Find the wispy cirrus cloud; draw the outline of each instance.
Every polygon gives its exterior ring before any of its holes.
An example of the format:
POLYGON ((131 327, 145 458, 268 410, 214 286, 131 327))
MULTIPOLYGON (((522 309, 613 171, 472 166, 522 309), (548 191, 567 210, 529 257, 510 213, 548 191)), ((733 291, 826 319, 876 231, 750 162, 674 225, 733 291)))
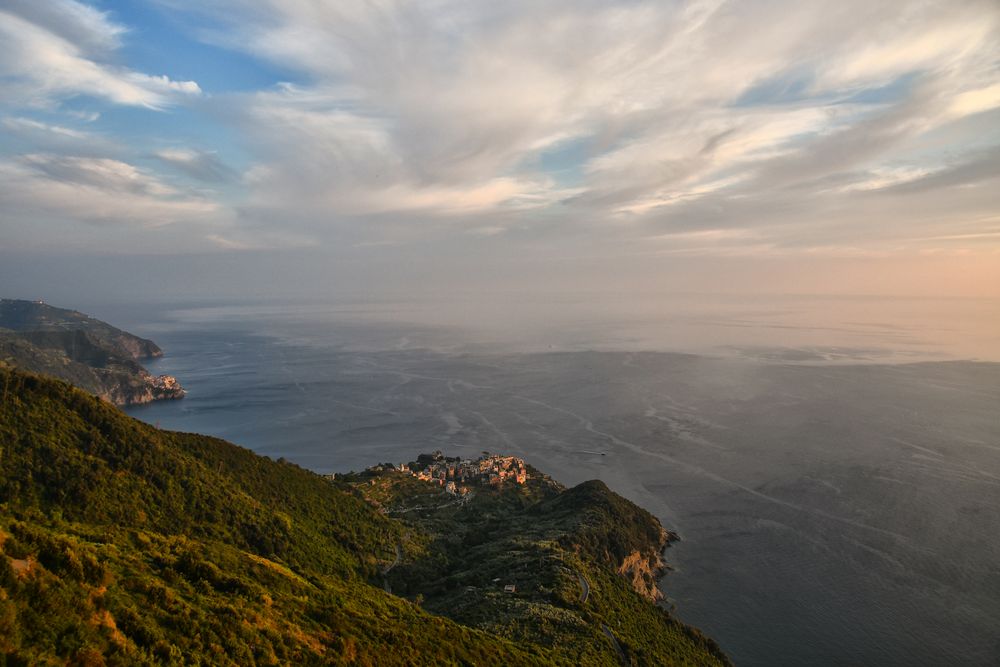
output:
POLYGON ((80 140, 90 139, 91 135, 87 132, 55 124, 46 123, 29 118, 21 117, 5 117, 0 120, 0 124, 8 131, 14 133, 20 133, 50 137, 54 136, 59 139, 80 140))
MULTIPOLYGON (((184 102, 198 131, 161 140, 154 122, 140 151, 104 156, 134 166, 180 194, 162 196, 213 203, 228 228, 206 232, 217 246, 235 250, 284 243, 338 247, 386 247, 399 242, 493 244, 502 251, 539 242, 573 255, 613 247, 620 253, 761 254, 853 248, 860 252, 925 251, 933 238, 959 236, 978 248, 995 249, 994 236, 976 236, 973 229, 994 212, 995 150, 1000 143, 1000 9, 989 0, 931 3, 901 0, 876 4, 865 0, 743 3, 732 0, 652 1, 571 0, 495 2, 377 0, 324 3, 302 0, 159 1, 185 35, 237 55, 246 68, 272 68, 285 78, 238 92, 203 95, 198 84, 148 75, 122 58, 130 31, 110 15, 73 0, 42 5, 19 0, 0 9, 2 84, 29 108, 86 94, 114 105, 166 111, 184 102), (200 121, 225 131, 206 132, 200 121)), ((16 118, 62 128, 24 112, 16 118)))
POLYGON ((74 157, 52 154, 28 154, 12 160, 0 160, 0 207, 5 213, 0 229, 0 248, 62 253, 99 250, 103 252, 151 254, 201 251, 216 238, 233 233, 233 213, 211 198, 175 187, 150 171, 122 161, 108 158, 74 157))
POLYGON ((127 28, 110 20, 107 14, 75 0, 58 0, 42 3, 13 0, 0 7, 0 82, 6 103, 21 106, 47 106, 74 95, 88 95, 115 103, 159 109, 170 105, 176 98, 200 94, 200 88, 195 81, 175 81, 166 76, 146 74, 115 63, 114 55, 127 28))
POLYGON ((102 248, 126 249, 135 244, 142 230, 213 225, 230 217, 225 208, 194 190, 183 191, 147 167, 136 166, 127 142, 117 136, 114 126, 103 132, 87 126, 101 119, 100 111, 73 106, 79 99, 104 108, 125 107, 159 112, 202 95, 198 83, 143 72, 122 62, 122 49, 130 30, 105 12, 77 0, 55 0, 43 3, 11 0, 0 5, 0 106, 10 113, 0 120, 9 140, 7 150, 0 152, 0 199, 4 212, 0 241, 4 246, 102 248))
POLYGON ((107 158, 71 157, 48 154, 29 154, 12 161, 0 162, 0 174, 3 186, 0 190, 0 200, 8 212, 23 210, 44 212, 102 225, 115 224, 149 228, 206 217, 218 211, 219 206, 210 200, 194 197, 169 185, 155 175, 128 163, 107 158))
MULTIPOLYGON (((997 108, 998 10, 990 2, 931 3, 739 3, 714 0, 679 5, 643 2, 506 2, 487 7, 451 2, 319 3, 256 1, 217 4, 215 40, 302 73, 304 82, 245 97, 236 116, 260 161, 254 179, 259 205, 274 208, 282 201, 313 202, 324 220, 419 209, 423 216, 484 215, 492 228, 509 219, 525 225, 522 203, 527 201, 551 230, 553 214, 576 228, 584 220, 600 235, 629 235, 628 229, 745 228, 751 225, 778 247, 823 231, 833 220, 808 202, 821 199, 854 234, 862 224, 844 211, 866 212, 829 184, 868 171, 932 172, 942 156, 914 151, 919 139, 957 120, 997 108)), ((951 206, 956 217, 981 214, 981 203, 956 192, 951 206)), ((886 218, 877 237, 906 242, 905 222, 886 218)), ((986 118, 967 127, 988 142, 1000 142, 986 118)), ((175 0, 175 8, 201 11, 175 0)), ((316 217, 303 207, 301 218, 316 217)))
POLYGON ((154 155, 159 161, 172 167, 184 174, 198 181, 215 184, 231 182, 237 178, 238 174, 221 160, 217 153, 192 149, 178 148, 168 148, 157 151, 154 155))

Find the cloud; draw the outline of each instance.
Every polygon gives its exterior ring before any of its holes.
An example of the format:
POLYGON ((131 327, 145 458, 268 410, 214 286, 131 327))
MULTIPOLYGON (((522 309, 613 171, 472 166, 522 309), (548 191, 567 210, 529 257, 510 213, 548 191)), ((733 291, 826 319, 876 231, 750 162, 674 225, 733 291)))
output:
POLYGON ((15 228, 45 234, 41 226, 47 219, 63 222, 79 221, 102 226, 124 226, 148 229, 177 223, 210 222, 221 215, 219 206, 213 202, 176 189, 149 173, 130 164, 112 159, 30 154, 13 161, 0 162, 0 203, 7 214, 5 226, 9 231, 15 228))
MULTIPOLYGON (((472 228, 487 227, 526 208, 552 231, 552 215, 575 227, 581 222, 630 234, 616 219, 693 228, 700 224, 736 228, 797 215, 801 235, 807 236, 810 195, 839 206, 829 184, 864 171, 890 168, 921 174, 933 168, 934 155, 906 155, 912 141, 958 118, 994 108, 998 11, 992 3, 845 2, 835 8, 820 2, 748 4, 715 0, 676 4, 644 2, 504 2, 490 7, 450 1, 317 3, 261 0, 213 5, 214 41, 302 73, 302 81, 241 98, 234 118, 259 161, 251 175, 256 197, 246 205, 274 211, 287 204, 313 229, 388 212, 419 212, 422 221, 460 217, 472 228), (549 164, 565 146, 587 146, 570 164, 549 164), (769 193, 792 186, 804 190, 793 197, 769 193)), ((175 0, 173 7, 197 13, 207 11, 175 0)))
POLYGON ((553 185, 549 177, 535 172, 507 176, 484 169, 481 178, 465 173, 461 179, 427 177, 426 171, 403 159, 393 127, 385 119, 360 115, 342 107, 336 93, 283 86, 279 90, 251 95, 236 106, 242 110, 236 118, 263 162, 246 174, 246 182, 254 195, 250 205, 292 209, 307 216, 316 215, 328 221, 331 216, 346 217, 392 213, 423 213, 448 217, 501 209, 509 211, 537 208, 554 203, 571 193, 553 185))
POLYGON ((45 177, 54 182, 77 185, 92 188, 110 194, 131 194, 155 197, 165 197, 177 194, 176 190, 164 184, 160 180, 130 164, 116 160, 104 158, 88 158, 32 154, 23 156, 19 161, 30 171, 45 177))
POLYGON ((25 133, 29 134, 54 135, 59 138, 65 139, 84 140, 91 138, 91 134, 63 126, 45 123, 30 118, 18 117, 5 117, 0 120, 5 129, 13 133, 25 133))
POLYGON ((128 32, 125 27, 112 21, 106 12, 102 12, 90 6, 74 0, 51 0, 47 2, 37 2, 33 0, 6 0, 3 11, 18 16, 35 26, 45 26, 48 32, 77 47, 84 54, 99 55, 117 49, 121 44, 121 38, 128 32))
POLYGON ((879 190, 885 194, 908 193, 920 193, 955 188, 967 189, 976 186, 980 186, 987 181, 1000 179, 1000 144, 972 155, 969 159, 957 164, 946 166, 928 173, 922 173, 915 177, 888 184, 879 190))
POLYGON ((0 248, 20 247, 33 250, 115 253, 166 254, 309 247, 315 244, 315 239, 294 230, 275 229, 271 224, 260 225, 253 219, 240 219, 240 214, 197 189, 184 188, 170 183, 153 171, 117 159, 49 154, 27 154, 14 160, 0 161, 0 208, 5 214, 0 229, 0 248))
MULTIPOLYGON (((118 104, 158 109, 191 100, 190 114, 223 130, 161 140, 154 125, 140 149, 130 156, 107 151, 86 164, 73 161, 85 151, 34 150, 9 164, 67 188, 97 188, 152 199, 160 207, 213 205, 228 227, 200 232, 199 238, 234 251, 268 244, 374 248, 410 243, 495 243, 498 249, 543 242, 580 254, 598 248, 664 253, 881 252, 929 243, 921 240, 968 233, 988 212, 1000 96, 1000 9, 992 0, 845 2, 698 0, 682 3, 598 0, 467 2, 456 0, 347 0, 322 4, 308 0, 160 0, 186 36, 245 55, 247 68, 264 62, 290 80, 243 92, 203 96, 197 84, 152 76, 123 64, 128 29, 90 6, 68 0, 45 4, 16 0, 0 10, 0 72, 7 97, 41 108, 80 94, 118 104), (157 163, 165 172, 215 189, 187 193, 147 168, 157 163)), ((20 131, 58 133, 59 124, 18 112, 20 131)))
POLYGON ((174 81, 167 77, 146 74, 112 63, 113 58, 125 29, 111 21, 106 14, 73 0, 58 0, 52 3, 37 3, 18 0, 6 3, 0 11, 0 84, 5 92, 6 104, 24 107, 46 107, 77 95, 87 95, 103 99, 116 104, 161 109, 175 103, 181 98, 201 94, 198 84, 192 81, 174 81))
POLYGON ((237 173, 220 159, 217 153, 188 149, 163 149, 154 154, 157 159, 175 168, 193 179, 209 183, 224 183, 232 181, 237 178, 237 173))

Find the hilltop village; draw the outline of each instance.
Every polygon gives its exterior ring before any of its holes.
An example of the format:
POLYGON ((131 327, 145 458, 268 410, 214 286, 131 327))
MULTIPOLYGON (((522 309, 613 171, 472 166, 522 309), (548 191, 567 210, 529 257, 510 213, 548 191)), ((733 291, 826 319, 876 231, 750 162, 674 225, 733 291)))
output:
POLYGON ((472 485, 500 487, 507 483, 524 485, 527 480, 528 474, 525 462, 517 457, 492 454, 484 451, 483 456, 475 460, 456 457, 444 457, 439 450, 431 454, 421 454, 416 461, 408 464, 381 464, 367 469, 372 472, 380 472, 392 470, 411 475, 421 480, 439 484, 449 493, 458 496, 464 496, 470 493, 472 485))

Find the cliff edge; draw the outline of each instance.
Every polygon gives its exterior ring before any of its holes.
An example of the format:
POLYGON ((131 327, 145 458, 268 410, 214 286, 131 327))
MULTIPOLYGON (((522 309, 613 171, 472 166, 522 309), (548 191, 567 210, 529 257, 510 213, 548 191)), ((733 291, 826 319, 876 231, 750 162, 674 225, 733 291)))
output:
POLYGON ((0 365, 54 376, 68 381, 83 389, 117 405, 143 404, 156 400, 181 398, 186 394, 176 378, 168 375, 153 376, 137 360, 163 356, 163 352, 154 342, 134 335, 74 310, 57 308, 41 302, 9 299, 1 299, 0 304, 0 365))

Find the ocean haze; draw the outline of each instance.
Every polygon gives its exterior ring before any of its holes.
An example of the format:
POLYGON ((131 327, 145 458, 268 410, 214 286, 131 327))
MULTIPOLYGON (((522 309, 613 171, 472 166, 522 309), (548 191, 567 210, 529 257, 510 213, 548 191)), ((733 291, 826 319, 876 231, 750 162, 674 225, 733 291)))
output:
POLYGON ((334 304, 179 304, 161 311, 104 305, 99 314, 121 313, 116 322, 157 341, 168 353, 150 369, 177 375, 189 390, 188 398, 129 410, 132 415, 167 428, 213 434, 321 472, 356 470, 380 461, 405 461, 432 449, 471 457, 483 450, 515 453, 568 485, 596 477, 657 515, 684 538, 666 556, 676 569, 661 584, 680 617, 715 637, 740 665, 803 664, 990 665, 1000 657, 995 629, 1000 621, 1000 364, 961 357, 990 358, 996 331, 984 326, 995 312, 990 302, 951 301, 933 318, 929 301, 782 298, 757 300, 675 295, 659 320, 631 305, 593 310, 574 298, 504 310, 487 301, 439 304, 346 301, 334 304))
POLYGON ((423 348, 445 351, 525 352, 603 350, 680 352, 790 362, 856 362, 957 360, 1000 361, 1000 299, 839 294, 834 295, 608 291, 554 291, 541 288, 521 292, 461 291, 417 295, 394 293, 346 295, 337 300, 321 302, 291 298, 250 301, 245 299, 92 304, 104 316, 147 327, 165 311, 170 319, 161 325, 174 328, 190 322, 214 326, 255 321, 258 331, 286 339, 352 349, 423 348), (351 332, 358 327, 367 331, 362 337, 351 332))

